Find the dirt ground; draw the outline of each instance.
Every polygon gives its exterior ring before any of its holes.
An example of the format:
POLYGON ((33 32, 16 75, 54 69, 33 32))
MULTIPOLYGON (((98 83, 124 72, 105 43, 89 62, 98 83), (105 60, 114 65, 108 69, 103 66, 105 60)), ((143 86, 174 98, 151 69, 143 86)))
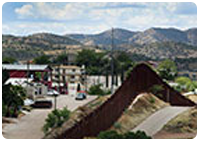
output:
MULTIPOLYGON (((17 119, 14 119, 14 123, 7 124, 3 124, 3 128, 2 130, 4 138, 9 139, 39 139, 43 137, 44 135, 45 134, 41 130, 45 122, 45 120, 49 112, 50 113, 53 109, 54 108, 50 109, 34 109, 29 113, 22 117, 17 119)), ((86 100, 79 101, 75 100, 75 97, 64 95, 62 95, 57 98, 57 108, 59 109, 63 109, 61 108, 66 107, 70 110, 73 111, 76 109, 80 106, 82 106, 87 103, 95 99, 97 97, 95 96, 88 96, 86 100)), ((53 97, 48 97, 49 100, 50 98, 53 102, 53 97)))

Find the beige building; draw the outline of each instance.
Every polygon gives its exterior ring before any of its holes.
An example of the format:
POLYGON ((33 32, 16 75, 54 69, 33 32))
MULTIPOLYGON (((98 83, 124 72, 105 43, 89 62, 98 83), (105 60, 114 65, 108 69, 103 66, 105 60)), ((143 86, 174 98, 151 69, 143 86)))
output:
POLYGON ((53 67, 52 76, 52 80, 55 82, 66 83, 64 82, 71 83, 81 83, 83 80, 83 75, 84 69, 81 69, 83 68, 77 66, 73 66, 59 65, 60 66, 55 66, 53 67))
MULTIPOLYGON (((52 72, 52 87, 54 88, 62 94, 68 94, 70 93, 69 90, 71 86, 79 84, 82 86, 84 85, 85 76, 84 73, 85 71, 83 67, 74 66, 70 65, 54 65, 56 66, 52 66, 53 71, 52 72)), ((77 87, 73 87, 74 91, 76 88, 77 87)))

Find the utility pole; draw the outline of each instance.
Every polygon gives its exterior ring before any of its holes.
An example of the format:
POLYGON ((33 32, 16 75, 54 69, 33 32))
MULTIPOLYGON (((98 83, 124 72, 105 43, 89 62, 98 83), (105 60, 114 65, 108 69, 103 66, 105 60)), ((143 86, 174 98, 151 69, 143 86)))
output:
POLYGON ((114 32, 113 34, 114 30, 113 27, 111 33, 112 41, 111 54, 111 79, 112 77, 111 86, 111 94, 113 94, 113 93, 114 89, 113 91, 114 79, 114 66, 113 57, 113 53, 114 39, 114 32))
POLYGON ((59 95, 55 94, 54 95, 54 110, 58 109, 57 108, 57 96, 59 95))
POLYGON ((60 87, 60 81, 61 77, 60 79, 61 75, 60 70, 61 72, 60 68, 60 64, 58 67, 58 77, 59 75, 58 80, 58 88, 59 86, 58 90, 59 94, 61 94, 60 87))
POLYGON ((29 80, 29 74, 30 64, 28 63, 30 63, 28 59, 27 64, 27 75, 26 73, 27 77, 27 84, 29 80))

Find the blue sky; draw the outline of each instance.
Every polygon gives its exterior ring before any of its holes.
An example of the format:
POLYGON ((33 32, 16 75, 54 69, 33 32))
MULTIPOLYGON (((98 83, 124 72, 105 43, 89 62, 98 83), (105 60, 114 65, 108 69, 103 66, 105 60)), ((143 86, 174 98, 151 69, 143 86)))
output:
POLYGON ((197 26, 197 8, 195 4, 186 2, 187 3, 131 3, 127 2, 123 3, 107 3, 103 2, 97 3, 57 3, 35 3, 21 3, 11 2, 9 3, 5 3, 2 8, 2 33, 5 34, 23 35, 27 35, 40 32, 46 32, 58 34, 62 35, 69 33, 79 33, 92 34, 99 33, 112 27, 117 28, 123 28, 128 29, 134 31, 142 31, 152 27, 157 27, 168 28, 172 27, 182 29, 186 29, 197 26))

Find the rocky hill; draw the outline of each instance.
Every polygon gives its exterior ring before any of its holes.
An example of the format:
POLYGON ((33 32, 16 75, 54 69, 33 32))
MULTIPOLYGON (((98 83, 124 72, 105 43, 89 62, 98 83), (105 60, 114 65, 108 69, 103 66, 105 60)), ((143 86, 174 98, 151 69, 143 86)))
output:
POLYGON ((127 51, 131 52, 131 53, 143 55, 149 58, 157 60, 162 59, 171 58, 169 59, 182 58, 197 57, 197 49, 195 46, 189 45, 183 43, 169 42, 156 42, 154 43, 146 44, 140 47, 141 46, 129 46, 127 49, 127 51))
POLYGON ((63 36, 53 34, 45 33, 37 33, 39 34, 35 34, 27 36, 22 37, 18 36, 8 35, 3 35, 2 38, 2 56, 5 57, 9 57, 11 56, 21 61, 30 60, 43 54, 44 54, 45 51, 57 50, 63 50, 67 48, 65 47, 72 46, 82 46, 82 44, 76 40, 63 36))
MULTIPOLYGON (((103 33, 86 35, 82 34, 68 34, 64 36, 69 37, 70 37, 79 41, 83 43, 83 44, 90 45, 111 45, 112 43, 112 30, 108 30, 103 32, 101 32, 103 33)), ((114 44, 126 44, 128 43, 130 38, 134 35, 135 35, 136 32, 128 31, 130 30, 120 29, 118 28, 113 30, 114 38, 114 44)))
POLYGON ((67 46, 68 45, 81 45, 81 43, 76 40, 63 36, 47 33, 37 33, 39 34, 35 34, 27 36, 22 37, 9 35, 3 35, 2 38, 2 44, 3 48, 24 49, 39 49, 50 50, 54 48, 67 46))
MULTIPOLYGON (((178 29, 172 28, 165 29, 159 28, 151 28, 142 32, 133 32, 128 30, 116 28, 116 29, 113 30, 114 38, 114 43, 117 44, 137 44, 141 45, 154 43, 157 42, 170 42, 168 41, 176 42, 176 43, 180 42, 196 46, 197 44, 197 29, 195 28, 190 29, 183 31, 178 29)), ((111 45, 112 41, 110 40, 112 39, 111 32, 112 34, 111 30, 108 30, 101 33, 92 35, 76 34, 69 34, 65 36, 70 37, 79 41, 83 43, 83 44, 92 45, 111 45)))

